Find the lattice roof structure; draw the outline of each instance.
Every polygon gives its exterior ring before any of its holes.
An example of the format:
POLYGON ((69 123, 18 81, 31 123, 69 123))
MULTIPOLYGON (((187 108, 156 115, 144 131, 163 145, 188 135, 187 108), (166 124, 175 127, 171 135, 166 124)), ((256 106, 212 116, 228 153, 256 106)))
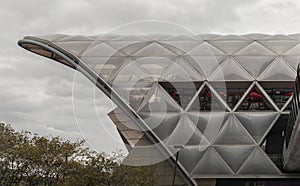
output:
POLYGON ((155 148, 174 162, 173 154, 177 152, 174 146, 181 146, 180 155, 178 164, 182 176, 192 183, 195 179, 212 177, 219 178, 252 178, 287 177, 291 176, 280 167, 266 150, 268 136, 276 125, 285 120, 289 113, 289 106, 296 76, 296 69, 300 60, 300 35, 272 35, 258 34, 236 35, 217 35, 213 34, 190 36, 146 35, 113 35, 79 36, 55 35, 27 37, 19 41, 19 45, 28 50, 59 62, 81 72, 92 81, 110 98, 115 102, 119 109, 109 113, 115 123, 124 141, 128 145, 130 150, 143 149, 150 144, 155 144, 155 148))

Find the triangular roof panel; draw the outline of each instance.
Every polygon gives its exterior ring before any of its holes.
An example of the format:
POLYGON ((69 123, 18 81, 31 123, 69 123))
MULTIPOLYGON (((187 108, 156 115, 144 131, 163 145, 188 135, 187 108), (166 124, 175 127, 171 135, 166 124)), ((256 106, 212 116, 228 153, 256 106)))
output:
POLYGON ((284 58, 287 63, 288 64, 295 70, 297 70, 298 65, 300 62, 300 55, 298 56, 285 56, 284 55, 283 60, 284 58))
POLYGON ((204 155, 203 155, 198 163, 192 171, 191 174, 192 176, 212 174, 233 174, 233 172, 214 148, 215 147, 210 146, 206 151, 204 155))
POLYGON ((226 57, 225 55, 223 56, 189 56, 185 55, 184 54, 183 59, 188 63, 195 69, 203 76, 206 78, 213 72, 216 70, 219 65, 223 62, 226 57))
POLYGON ((112 87, 123 100, 124 101, 130 105, 134 110, 138 110, 145 98, 148 94, 152 87, 153 83, 153 82, 146 79, 147 80, 142 80, 138 82, 115 82, 112 84, 112 87))
POLYGON ((258 40, 267 36, 269 36, 267 34, 255 33, 249 33, 251 34, 246 34, 241 36, 254 40, 258 40))
POLYGON ((222 38, 219 39, 211 40, 208 42, 211 43, 211 44, 225 53, 229 55, 231 55, 240 50, 250 43, 252 41, 248 40, 244 39, 245 40, 222 40, 222 38))
POLYGON ((182 164, 185 169, 190 173, 192 170, 197 164, 203 155, 206 151, 208 147, 209 146, 184 146, 184 148, 180 150, 180 153, 178 161, 182 164))
POLYGON ((148 43, 146 42, 132 41, 128 41, 111 40, 107 41, 103 41, 107 44, 113 48, 117 51, 118 51, 125 54, 125 55, 129 55, 130 53, 129 51, 128 53, 128 48, 131 48, 132 51, 138 50, 140 48, 146 45, 148 43))
POLYGON ((290 56, 299 56, 300 54, 300 44, 299 44, 295 46, 283 54, 283 55, 287 56, 285 55, 290 56))
POLYGON ((281 57, 278 57, 269 66, 258 78, 259 80, 264 81, 294 81, 296 77, 296 73, 281 57))
POLYGON ((153 86, 145 98, 138 112, 160 112, 164 113, 169 112, 180 112, 180 106, 169 96, 167 92, 165 92, 163 88, 157 83, 154 83, 153 86))
POLYGON ((76 56, 79 56, 86 51, 93 42, 94 41, 89 38, 89 41, 88 39, 80 38, 83 40, 81 40, 78 39, 77 41, 75 37, 74 39, 76 40, 73 40, 67 41, 69 40, 63 41, 53 42, 57 45, 70 52, 76 56))
MULTIPOLYGON (((137 65, 135 61, 128 61, 124 63, 112 74, 111 75, 108 81, 110 84, 123 82, 127 83, 131 82, 135 84, 136 83, 147 78, 149 78, 149 74, 143 70, 137 65)), ((129 88, 128 86, 127 88, 129 88)))
POLYGON ((81 58, 87 65, 89 67, 98 75, 102 77, 104 80, 108 80, 114 73, 116 71, 124 64, 126 64, 129 62, 129 58, 125 56, 121 56, 111 57, 108 56, 104 57, 94 57, 90 56, 90 57, 85 56, 81 58))
POLYGON ((197 127, 200 131, 206 138, 211 144, 215 138, 223 125, 229 114, 225 112, 190 112, 189 114, 188 112, 188 116, 191 120, 197 127))
POLYGON ((275 58, 275 56, 234 56, 234 59, 246 70, 254 77, 257 78, 271 63, 275 58))
POLYGON ((228 81, 232 80, 237 81, 249 81, 253 80, 253 79, 248 72, 243 69, 240 65, 238 65, 232 57, 228 57, 215 72, 211 74, 211 75, 208 79, 211 81, 222 81, 226 80, 228 81))
POLYGON ((144 113, 139 113, 139 115, 144 121, 150 129, 152 129, 155 134, 163 141, 163 140, 167 140, 168 138, 172 133, 176 127, 178 122, 180 118, 180 113, 173 112, 167 113, 162 113, 156 112, 158 113, 151 112, 153 113, 147 112, 142 112, 144 113))
POLYGON ((274 40, 272 38, 269 40, 263 40, 259 41, 261 44, 265 46, 269 49, 275 53, 279 55, 286 53, 289 50, 296 46, 299 42, 294 40, 293 39, 292 41, 290 37, 287 41, 287 39, 283 39, 283 38, 279 40, 278 39, 274 40))
POLYGON ((233 145, 229 146, 215 146, 215 148, 217 151, 221 156, 234 172, 237 172, 242 165, 251 153, 255 147, 256 146, 246 145, 242 146, 236 145, 233 145))
POLYGON ((153 57, 149 56, 151 57, 143 57, 135 59, 134 60, 139 67, 150 75, 160 77, 163 71, 167 69, 168 66, 175 62, 169 58, 163 57, 153 57))
POLYGON ((219 145, 244 145, 255 144, 251 137, 249 135, 244 128, 236 118, 232 115, 230 115, 226 122, 224 124, 216 138, 214 144, 219 145))
POLYGON ((264 55, 262 56, 271 55, 275 55, 275 53, 274 53, 270 50, 265 47, 257 42, 254 42, 248 45, 244 48, 236 53, 234 54, 237 55, 242 55, 246 56, 250 55, 259 56, 264 55))
POLYGON ((249 157, 245 162, 244 164, 238 172, 238 174, 280 174, 280 172, 276 166, 273 163, 262 150, 258 147, 256 147, 249 156, 249 157))
POLYGON ((187 82, 194 81, 203 81, 204 79, 199 73, 188 65, 187 66, 186 62, 179 58, 177 58, 179 59, 164 71, 163 72, 162 71, 161 78, 170 82, 187 81, 187 82))
POLYGON ((194 124, 186 115, 187 114, 183 114, 178 123, 176 127, 166 142, 167 147, 168 146, 189 145, 197 145, 203 146, 201 145, 207 146, 210 144, 209 143, 205 138, 203 135, 194 124))
POLYGON ((202 43, 204 42, 200 40, 183 40, 177 41, 179 40, 173 40, 175 41, 160 42, 161 45, 178 55, 181 55, 191 50, 196 47, 202 43))
POLYGON ((256 142, 259 143, 263 136, 265 136, 268 130, 271 126, 278 114, 277 113, 269 112, 271 113, 255 112, 250 113, 248 112, 246 113, 236 113, 237 118, 239 119, 242 124, 251 135, 256 142))
POLYGON ((174 56, 174 53, 163 46, 157 42, 153 42, 149 43, 144 47, 137 51, 131 54, 133 56, 145 57, 150 56, 157 57, 170 56, 174 56))
POLYGON ((206 42, 204 42, 202 43, 191 50, 185 53, 189 54, 187 55, 196 56, 210 56, 221 55, 225 55, 224 53, 215 47, 210 44, 206 42))
POLYGON ((92 46, 89 46, 85 52, 83 52, 82 56, 85 57, 94 57, 115 56, 125 56, 125 55, 119 52, 107 44, 108 43, 102 42, 100 42, 92 46))

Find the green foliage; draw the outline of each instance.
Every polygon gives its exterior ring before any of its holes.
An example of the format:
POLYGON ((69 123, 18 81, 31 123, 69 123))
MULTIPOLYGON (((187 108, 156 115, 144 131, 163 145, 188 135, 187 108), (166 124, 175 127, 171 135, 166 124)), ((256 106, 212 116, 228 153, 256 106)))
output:
POLYGON ((84 141, 79 141, 75 142, 65 141, 58 137, 54 137, 48 138, 32 134, 28 132, 17 132, 10 126, 0 122, 0 185, 67 185, 93 186, 100 185, 155 185, 157 177, 155 173, 155 167, 135 167, 125 166, 120 163, 122 159, 120 152, 110 156, 104 153, 99 153, 88 149, 83 146, 84 141))

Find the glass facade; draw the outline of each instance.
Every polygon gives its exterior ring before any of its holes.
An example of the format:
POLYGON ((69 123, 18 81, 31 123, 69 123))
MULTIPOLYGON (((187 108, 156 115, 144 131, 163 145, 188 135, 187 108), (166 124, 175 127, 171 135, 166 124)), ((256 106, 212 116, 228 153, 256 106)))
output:
MULTIPOLYGON (((36 37, 25 37, 19 44, 23 47, 36 53, 43 55, 44 48, 36 46, 29 41, 53 44, 50 46, 72 57, 76 57, 90 72, 96 74, 99 81, 105 82, 109 90, 115 92, 117 97, 128 106, 128 110, 136 115, 153 135, 155 139, 167 149, 171 150, 176 145, 182 145, 178 163, 190 179, 205 178, 239 178, 244 177, 251 178, 288 177, 290 173, 283 169, 283 162, 282 158, 288 118, 291 105, 297 66, 300 59, 300 35, 275 35, 249 34, 240 36, 234 35, 200 35, 191 37, 173 36, 125 36, 111 35, 85 36, 52 35, 36 37)), ((131 132, 134 137, 129 134, 123 135, 124 141, 134 139, 134 143, 128 143, 133 149, 139 140, 145 140, 140 132, 131 132)), ((76 68, 73 64, 63 61, 66 65, 76 68)))

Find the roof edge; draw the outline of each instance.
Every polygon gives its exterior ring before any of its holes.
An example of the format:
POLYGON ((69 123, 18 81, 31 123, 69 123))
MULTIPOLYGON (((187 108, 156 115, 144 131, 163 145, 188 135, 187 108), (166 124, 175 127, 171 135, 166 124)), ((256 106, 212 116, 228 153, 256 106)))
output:
POLYGON ((26 50, 27 50, 38 55, 48 58, 67 66, 73 69, 76 69, 76 65, 73 64, 67 61, 65 57, 67 57, 73 60, 77 65, 79 60, 78 60, 76 56, 73 55, 69 52, 65 50, 51 42, 50 41, 38 38, 37 37, 27 36, 17 42, 18 45, 26 50))

